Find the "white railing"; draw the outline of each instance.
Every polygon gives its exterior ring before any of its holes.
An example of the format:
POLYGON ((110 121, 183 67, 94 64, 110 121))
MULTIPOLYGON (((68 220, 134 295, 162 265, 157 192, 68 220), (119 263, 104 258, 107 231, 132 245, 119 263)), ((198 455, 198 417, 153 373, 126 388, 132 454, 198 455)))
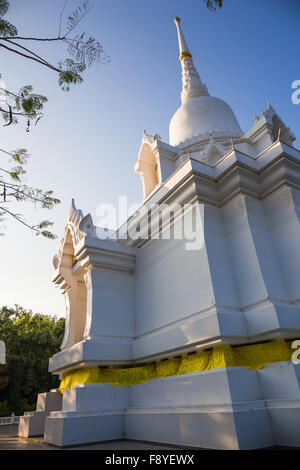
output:
POLYGON ((8 417, 0 417, 0 426, 2 425, 6 425, 19 424, 20 417, 18 416, 12 416, 8 417))

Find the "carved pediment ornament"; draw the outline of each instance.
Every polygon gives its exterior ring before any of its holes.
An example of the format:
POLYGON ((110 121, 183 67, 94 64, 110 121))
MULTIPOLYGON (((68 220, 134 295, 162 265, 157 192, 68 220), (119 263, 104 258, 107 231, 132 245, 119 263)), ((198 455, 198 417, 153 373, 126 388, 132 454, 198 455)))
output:
POLYGON ((296 138, 292 131, 285 124, 278 115, 274 109, 268 101, 268 106, 266 110, 262 113, 265 118, 272 128, 272 134, 274 142, 278 139, 282 140, 281 141, 290 145, 296 140, 296 138))
POLYGON ((68 233, 70 233, 72 240, 73 246, 76 246, 85 235, 91 233, 93 228, 93 223, 92 218, 90 214, 84 216, 81 210, 76 208, 74 199, 72 199, 71 208, 70 207, 68 222, 65 228, 64 235, 61 241, 60 249, 53 259, 53 264, 56 270, 58 268, 61 260, 65 245, 68 233))

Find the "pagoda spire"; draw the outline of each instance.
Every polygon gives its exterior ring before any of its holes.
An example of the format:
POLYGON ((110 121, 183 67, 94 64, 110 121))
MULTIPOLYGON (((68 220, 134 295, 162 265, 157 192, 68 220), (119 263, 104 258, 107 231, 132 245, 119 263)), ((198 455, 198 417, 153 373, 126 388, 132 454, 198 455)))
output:
POLYGON ((176 17, 174 21, 176 25, 178 34, 179 52, 180 53, 179 58, 181 62, 182 70, 182 89, 181 96, 182 104, 186 102, 192 98, 205 95, 208 96, 209 94, 206 85, 202 83, 199 75, 193 63, 192 54, 189 49, 180 26, 180 18, 176 17))

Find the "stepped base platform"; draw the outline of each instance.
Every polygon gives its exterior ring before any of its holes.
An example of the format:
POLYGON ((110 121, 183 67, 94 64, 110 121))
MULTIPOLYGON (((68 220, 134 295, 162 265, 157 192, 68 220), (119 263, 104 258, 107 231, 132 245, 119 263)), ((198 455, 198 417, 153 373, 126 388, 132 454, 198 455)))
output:
POLYGON ((64 391, 61 411, 52 411, 45 419, 44 439, 46 443, 61 447, 123 439, 157 442, 168 445, 197 448, 216 449, 253 449, 270 448, 275 446, 300 447, 300 366, 289 362, 281 362, 267 365, 259 370, 250 370, 245 367, 229 367, 151 380, 144 384, 130 386, 113 386, 107 383, 83 384, 64 391))

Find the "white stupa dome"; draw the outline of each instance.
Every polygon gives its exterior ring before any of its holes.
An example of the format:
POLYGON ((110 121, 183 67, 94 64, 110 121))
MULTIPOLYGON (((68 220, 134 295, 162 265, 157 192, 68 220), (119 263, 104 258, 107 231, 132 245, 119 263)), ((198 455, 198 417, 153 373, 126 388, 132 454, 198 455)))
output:
POLYGON ((223 131, 227 133, 231 131, 233 136, 241 133, 241 129, 233 111, 229 105, 222 100, 208 95, 201 95, 190 99, 182 104, 175 113, 170 122, 169 133, 169 144, 176 146, 192 138, 211 133, 223 131))
POLYGON ((234 113, 229 105, 220 99, 209 95, 206 85, 202 83, 199 75, 193 63, 192 54, 189 49, 180 26, 180 18, 176 17, 174 21, 177 27, 180 58, 182 69, 182 91, 181 96, 182 104, 170 121, 169 136, 169 143, 173 146, 178 146, 185 143, 188 140, 204 135, 217 133, 219 135, 223 133, 226 137, 240 136, 242 132, 234 113))

